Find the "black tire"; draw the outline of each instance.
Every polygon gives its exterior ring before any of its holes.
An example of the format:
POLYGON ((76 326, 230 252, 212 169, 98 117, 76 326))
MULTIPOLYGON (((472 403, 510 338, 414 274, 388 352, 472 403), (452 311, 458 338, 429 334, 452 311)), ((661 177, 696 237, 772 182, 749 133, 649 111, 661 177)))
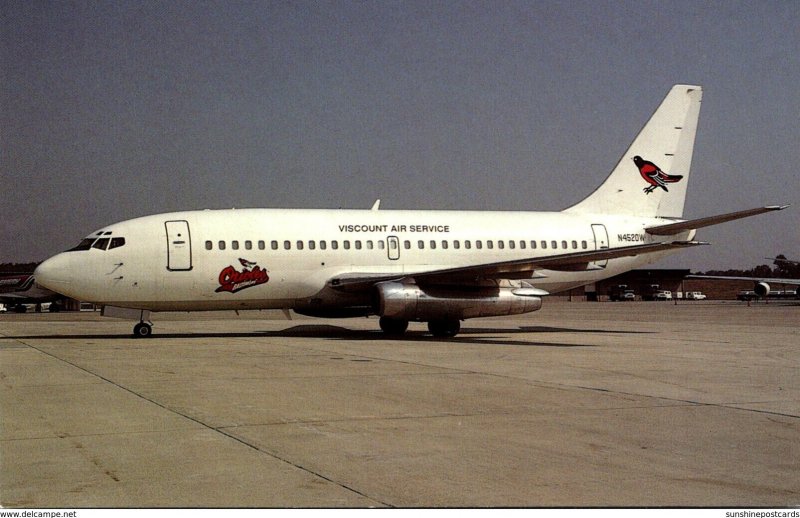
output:
POLYGON ((135 326, 133 332, 135 338, 149 338, 152 334, 152 325, 142 322, 141 322, 135 326))
POLYGON ((428 323, 428 328, 432 335, 436 337, 453 337, 460 331, 460 324, 459 320, 433 320, 428 323))
POLYGON ((409 322, 406 320, 394 319, 386 317, 381 317, 379 321, 380 328, 385 334, 395 336, 403 335, 407 330, 409 322))

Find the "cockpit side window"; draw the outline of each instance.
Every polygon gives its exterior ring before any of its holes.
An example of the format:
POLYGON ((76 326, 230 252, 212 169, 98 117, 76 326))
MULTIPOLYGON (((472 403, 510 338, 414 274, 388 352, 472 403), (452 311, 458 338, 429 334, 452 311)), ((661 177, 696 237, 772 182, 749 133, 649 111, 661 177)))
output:
POLYGON ((123 237, 115 237, 111 239, 111 241, 108 250, 124 246, 125 244, 125 238, 123 237))

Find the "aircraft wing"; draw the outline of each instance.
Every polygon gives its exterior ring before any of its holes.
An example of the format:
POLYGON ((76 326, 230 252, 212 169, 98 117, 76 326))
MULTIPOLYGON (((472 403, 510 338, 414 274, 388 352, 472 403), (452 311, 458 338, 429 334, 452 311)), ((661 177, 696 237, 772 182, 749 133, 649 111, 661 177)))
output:
POLYGON ((536 278, 536 270, 578 271, 592 269, 591 263, 605 260, 707 244, 702 242, 690 241, 674 241, 577 252, 540 257, 424 271, 386 274, 376 273, 349 273, 334 277, 327 283, 333 288, 348 291, 361 291, 379 282, 410 278, 421 284, 449 284, 456 283, 465 284, 504 279, 508 280, 536 278))
POLYGON ((768 283, 800 286, 800 279, 788 279, 776 278, 756 277, 734 276, 696 275, 689 275, 685 278, 694 279, 728 280, 743 280, 757 282, 764 282, 768 283))
POLYGON ((788 205, 779 206, 768 206, 730 213, 690 220, 681 221, 674 223, 644 228, 646 233, 653 235, 673 235, 688 230, 692 230, 718 224, 725 222, 752 216, 778 210, 782 210, 788 207, 788 205))

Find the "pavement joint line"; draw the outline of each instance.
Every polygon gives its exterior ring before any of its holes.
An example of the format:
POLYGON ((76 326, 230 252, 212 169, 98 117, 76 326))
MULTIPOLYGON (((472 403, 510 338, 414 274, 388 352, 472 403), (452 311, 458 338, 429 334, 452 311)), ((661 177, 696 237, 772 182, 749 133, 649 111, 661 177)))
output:
POLYGON ((90 433, 75 434, 61 433, 47 436, 21 437, 0 439, 0 443, 8 443, 20 441, 29 441, 42 440, 61 439, 74 438, 97 437, 112 436, 156 434, 186 431, 188 428, 173 428, 153 431, 134 430, 118 432, 90 433))
POLYGON ((106 382, 141 399, 195 423, 207 429, 219 434, 262 454, 267 455, 281 462, 333 484, 385 507, 396 507, 386 502, 383 502, 341 482, 335 480, 323 474, 284 458, 276 453, 265 450, 223 429, 209 425, 201 420, 192 416, 169 407, 88 369, 33 345, 20 341, 19 342, 45 355, 53 358, 96 377, 106 382))
MULTIPOLYGON (((464 369, 458 369, 405 360, 396 360, 345 353, 336 353, 342 356, 354 356, 404 364, 434 368, 440 368, 452 370, 456 373, 475 374, 508 379, 521 380, 530 384, 561 388, 565 390, 572 389, 578 389, 611 394, 653 399, 659 399, 687 405, 715 407, 751 412, 761 414, 793 418, 800 418, 800 415, 790 414, 772 411, 740 407, 733 405, 717 403, 710 403, 646 394, 640 394, 602 388, 551 382, 540 380, 531 380, 523 377, 464 369)), ((305 348, 315 351, 321 350, 306 346, 305 348)))
POLYGON ((762 414, 793 418, 800 418, 800 415, 790 414, 772 411, 740 407, 735 404, 716 403, 695 401, 676 398, 672 398, 664 396, 653 396, 599 388, 595 387, 589 387, 573 385, 565 385, 563 386, 599 392, 634 396, 638 397, 655 398, 696 406, 700 406, 713 407, 737 410, 762 414))

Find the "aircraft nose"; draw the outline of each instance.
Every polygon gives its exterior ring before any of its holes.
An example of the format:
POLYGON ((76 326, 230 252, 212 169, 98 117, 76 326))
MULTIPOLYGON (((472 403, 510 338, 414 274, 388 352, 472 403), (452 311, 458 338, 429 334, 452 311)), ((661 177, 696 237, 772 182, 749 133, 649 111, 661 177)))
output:
POLYGON ((62 253, 48 259, 43 262, 35 269, 34 276, 37 284, 58 293, 65 294, 64 290, 69 288, 71 284, 68 265, 69 259, 66 255, 62 253))

